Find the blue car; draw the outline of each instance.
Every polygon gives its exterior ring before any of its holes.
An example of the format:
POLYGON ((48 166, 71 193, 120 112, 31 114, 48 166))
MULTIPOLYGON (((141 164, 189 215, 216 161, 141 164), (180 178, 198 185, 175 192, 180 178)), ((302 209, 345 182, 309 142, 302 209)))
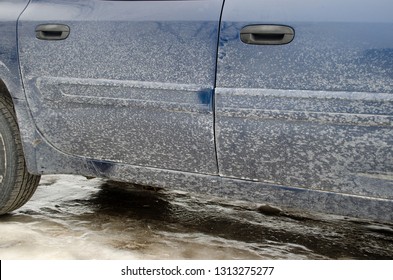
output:
POLYGON ((163 1, 67 0, 0 0, 0 215, 14 210, 26 203, 37 188, 40 174, 68 173, 191 191, 232 199, 245 200, 302 211, 328 213, 388 222, 393 222, 393 21, 391 0, 358 1, 324 0, 195 0, 163 1))

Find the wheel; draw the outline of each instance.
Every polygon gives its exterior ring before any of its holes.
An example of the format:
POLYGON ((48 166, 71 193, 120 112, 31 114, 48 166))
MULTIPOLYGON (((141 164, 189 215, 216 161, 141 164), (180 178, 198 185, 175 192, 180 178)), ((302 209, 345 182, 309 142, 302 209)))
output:
POLYGON ((6 96, 0 96, 0 215, 14 210, 25 204, 31 197, 37 188, 40 178, 40 176, 29 174, 25 162, 15 113, 13 109, 13 105, 10 98, 6 96))

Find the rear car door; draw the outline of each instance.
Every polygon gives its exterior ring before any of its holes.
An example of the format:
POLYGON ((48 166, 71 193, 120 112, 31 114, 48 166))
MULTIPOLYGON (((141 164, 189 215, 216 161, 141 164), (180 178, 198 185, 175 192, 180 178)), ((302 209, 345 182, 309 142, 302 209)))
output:
POLYGON ((279 185, 392 199, 393 177, 393 19, 392 15, 393 3, 389 0, 364 1, 280 0, 226 0, 222 18, 219 47, 216 98, 216 129, 218 162, 221 175, 279 185))
POLYGON ((83 157, 128 164, 211 174, 217 174, 217 168, 214 144, 212 99, 215 79, 217 44, 219 20, 223 0, 191 1, 166 1, 32 0, 19 20, 19 49, 22 74, 28 103, 37 128, 50 144, 62 152, 83 157))

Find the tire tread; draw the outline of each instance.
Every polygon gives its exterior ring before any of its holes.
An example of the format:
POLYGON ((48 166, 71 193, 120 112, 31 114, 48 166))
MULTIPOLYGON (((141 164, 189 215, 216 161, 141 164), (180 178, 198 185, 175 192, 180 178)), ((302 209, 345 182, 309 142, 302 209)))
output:
POLYGON ((3 206, 0 206, 0 214, 4 214, 19 208, 27 202, 33 195, 39 183, 40 175, 33 175, 28 172, 24 157, 16 116, 11 98, 2 94, 0 97, 0 112, 7 122, 12 132, 15 145, 16 166, 14 175, 15 177, 14 185, 11 192, 6 202, 3 206))

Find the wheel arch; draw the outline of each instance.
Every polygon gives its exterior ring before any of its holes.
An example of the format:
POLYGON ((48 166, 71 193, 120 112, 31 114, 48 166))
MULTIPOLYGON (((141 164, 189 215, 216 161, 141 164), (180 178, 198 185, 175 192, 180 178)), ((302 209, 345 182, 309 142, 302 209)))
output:
POLYGON ((6 84, 2 78, 1 76, 0 79, 0 94, 1 96, 5 96, 12 100, 12 96, 6 84))
POLYGON ((20 82, 20 76, 16 75, 12 80, 8 76, 8 72, 1 71, 2 66, 0 61, 0 97, 4 97, 8 99, 14 113, 15 118, 17 126, 20 136, 23 149, 23 153, 26 164, 30 173, 37 174, 36 167, 36 157, 34 149, 32 149, 30 143, 32 138, 35 133, 35 128, 33 123, 31 119, 29 118, 28 107, 24 97, 24 93, 23 88, 20 82))

